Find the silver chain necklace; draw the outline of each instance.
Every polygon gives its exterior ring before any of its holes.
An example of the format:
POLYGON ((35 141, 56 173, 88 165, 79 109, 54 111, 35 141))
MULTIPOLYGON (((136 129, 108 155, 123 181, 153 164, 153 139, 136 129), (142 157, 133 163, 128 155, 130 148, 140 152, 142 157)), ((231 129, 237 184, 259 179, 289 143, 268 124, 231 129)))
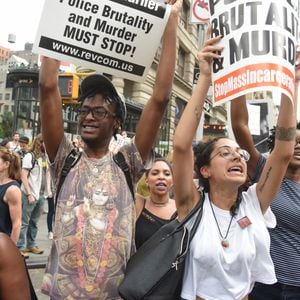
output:
POLYGON ((214 217, 219 233, 219 234, 221 238, 221 245, 225 248, 229 247, 229 243, 227 239, 232 222, 234 215, 232 215, 232 216, 229 223, 225 236, 222 235, 217 219, 215 214, 210 198, 209 201, 212 211, 214 217))

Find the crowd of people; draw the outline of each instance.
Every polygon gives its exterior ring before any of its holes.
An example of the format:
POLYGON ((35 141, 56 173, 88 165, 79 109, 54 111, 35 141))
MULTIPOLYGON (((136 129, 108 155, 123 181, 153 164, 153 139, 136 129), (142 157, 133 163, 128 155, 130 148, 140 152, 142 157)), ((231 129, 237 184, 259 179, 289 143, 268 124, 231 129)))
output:
MULTIPOLYGON (((162 48, 152 95, 143 109, 134 138, 128 138, 126 131, 121 131, 126 115, 126 107, 111 80, 100 74, 89 75, 81 83, 78 114, 78 137, 72 141, 65 136, 61 97, 58 87, 59 61, 45 56, 42 61, 39 78, 41 133, 32 140, 15 132, 10 141, 5 140, 0 147, 0 255, 6 260, 0 259, 0 299, 30 299, 30 282, 24 261, 31 253, 38 255, 44 252, 37 244, 38 223, 43 212, 46 199, 48 204, 47 222, 48 236, 52 243, 41 290, 53 300, 68 299, 120 299, 118 287, 124 276, 127 261, 160 228, 175 218, 180 222, 186 218, 199 201, 203 202, 202 218, 190 246, 185 264, 181 296, 182 300, 202 300, 206 299, 227 300, 300 299, 300 240, 299 195, 300 125, 296 123, 295 110, 298 95, 295 91, 294 105, 283 93, 276 127, 269 138, 270 153, 263 155, 256 150, 248 125, 248 114, 245 96, 230 101, 231 119, 235 141, 224 136, 193 144, 211 81, 211 65, 213 60, 222 59, 222 36, 210 37, 209 31, 204 45, 198 54, 200 75, 190 100, 184 110, 175 131, 171 159, 160 157, 152 150, 171 94, 176 62, 176 40, 182 0, 169 0, 172 7, 162 40, 162 48)), ((300 79, 300 70, 296 68, 296 90, 300 79)), ((191 218, 186 226, 189 230, 194 222, 191 218)))

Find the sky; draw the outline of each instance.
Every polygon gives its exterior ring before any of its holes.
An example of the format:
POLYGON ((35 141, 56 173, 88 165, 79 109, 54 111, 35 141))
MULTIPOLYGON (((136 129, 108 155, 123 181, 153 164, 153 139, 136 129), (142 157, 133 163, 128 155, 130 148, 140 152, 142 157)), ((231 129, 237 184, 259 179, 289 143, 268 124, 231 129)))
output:
POLYGON ((44 3, 44 0, 6 0, 1 2, 0 23, 0 45, 9 48, 14 51, 19 50, 23 50, 26 42, 34 43, 36 32, 38 27, 44 3), (15 34, 16 38, 16 43, 12 44, 8 42, 8 34, 15 34))

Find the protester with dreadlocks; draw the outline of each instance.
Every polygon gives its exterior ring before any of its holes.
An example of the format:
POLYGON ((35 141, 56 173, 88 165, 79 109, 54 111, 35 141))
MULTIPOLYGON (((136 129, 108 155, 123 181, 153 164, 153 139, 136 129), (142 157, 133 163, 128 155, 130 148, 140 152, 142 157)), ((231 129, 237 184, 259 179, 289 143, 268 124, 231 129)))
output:
MULTIPOLYGON (((53 299, 121 299, 118 293, 118 286, 123 278, 126 264, 135 249, 134 239, 135 217, 134 201, 122 170, 113 159, 113 155, 109 150, 109 144, 112 137, 116 133, 126 117, 124 104, 111 81, 103 75, 96 74, 86 77, 81 84, 81 103, 78 113, 78 131, 84 143, 83 152, 78 162, 68 173, 58 195, 56 210, 53 242, 49 261, 41 290, 53 299)), ((132 143, 120 149, 128 165, 132 182, 136 183, 147 162, 151 159, 151 151, 165 111, 169 102, 176 62, 176 33, 182 0, 169 0, 173 7, 163 37, 161 54, 152 95, 144 108, 132 143)), ((51 170, 56 185, 66 158, 73 147, 64 135, 64 128, 62 114, 62 102, 58 87, 58 77, 59 61, 45 57, 42 63, 39 82, 42 134, 51 165, 51 170)))

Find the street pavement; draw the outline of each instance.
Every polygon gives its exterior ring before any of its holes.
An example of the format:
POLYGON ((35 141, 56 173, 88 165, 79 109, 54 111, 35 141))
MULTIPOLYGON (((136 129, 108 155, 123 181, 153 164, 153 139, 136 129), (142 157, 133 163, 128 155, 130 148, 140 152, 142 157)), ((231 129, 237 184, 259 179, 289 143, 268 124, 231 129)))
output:
POLYGON ((48 239, 47 220, 47 214, 43 213, 39 221, 38 225, 37 246, 45 251, 43 254, 37 254, 29 253, 29 257, 26 261, 29 271, 30 276, 36 293, 39 300, 49 300, 49 297, 41 293, 41 286, 45 268, 45 265, 48 259, 49 254, 52 241, 48 239))

